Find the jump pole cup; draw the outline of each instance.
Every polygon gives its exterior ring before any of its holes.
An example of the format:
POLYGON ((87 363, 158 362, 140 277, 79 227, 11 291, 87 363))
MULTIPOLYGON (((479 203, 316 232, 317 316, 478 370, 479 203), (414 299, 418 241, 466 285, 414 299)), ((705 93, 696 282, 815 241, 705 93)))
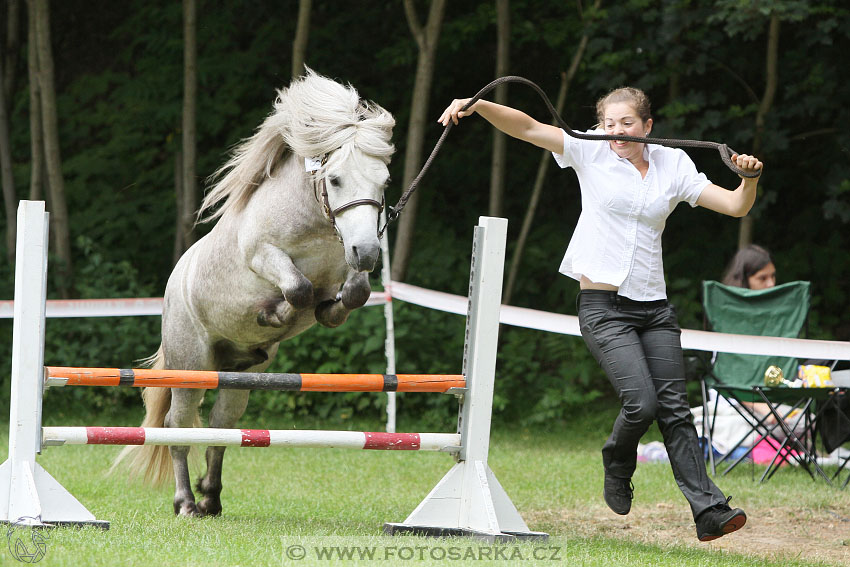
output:
POLYGON ((384 531, 389 534, 408 533, 439 536, 459 535, 477 537, 491 542, 517 539, 547 539, 549 534, 530 531, 488 464, 489 443, 504 263, 507 232, 507 219, 480 216, 474 235, 470 276, 469 300, 464 353, 464 371, 466 387, 459 412, 458 431, 461 435, 461 449, 457 457, 458 461, 404 522, 385 524, 384 531))

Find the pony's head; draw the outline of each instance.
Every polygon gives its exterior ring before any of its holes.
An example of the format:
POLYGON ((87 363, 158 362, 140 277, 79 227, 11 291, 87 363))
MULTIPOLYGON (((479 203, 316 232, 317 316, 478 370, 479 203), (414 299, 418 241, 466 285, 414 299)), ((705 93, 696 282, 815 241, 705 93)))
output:
POLYGON ((390 142, 394 120, 391 114, 376 104, 361 100, 356 90, 319 75, 308 68, 306 75, 281 91, 275 104, 275 114, 281 117, 280 130, 283 138, 295 154, 316 164, 317 169, 312 174, 317 184, 322 184, 327 193, 328 215, 345 247, 346 262, 357 271, 371 271, 375 266, 379 252, 377 228, 384 190, 389 180, 388 165, 395 148, 390 142))
POLYGON ((379 252, 378 225, 379 207, 366 205, 371 201, 382 203, 384 190, 389 180, 388 165, 394 150, 391 139, 394 120, 391 114, 376 104, 361 100, 355 89, 317 74, 308 68, 306 75, 293 81, 289 87, 280 90, 272 112, 254 135, 235 149, 232 159, 215 174, 220 179, 207 194, 198 215, 209 213, 204 220, 211 220, 224 214, 228 208, 242 208, 265 178, 270 177, 276 166, 288 152, 294 153, 302 162, 309 161, 317 164, 318 169, 304 175, 312 175, 315 183, 323 183, 327 191, 328 209, 340 212, 332 219, 345 248, 346 262, 357 271, 371 271, 376 264, 379 252), (344 206, 362 200, 365 205, 344 206), (213 212, 215 205, 222 201, 223 205, 213 212))

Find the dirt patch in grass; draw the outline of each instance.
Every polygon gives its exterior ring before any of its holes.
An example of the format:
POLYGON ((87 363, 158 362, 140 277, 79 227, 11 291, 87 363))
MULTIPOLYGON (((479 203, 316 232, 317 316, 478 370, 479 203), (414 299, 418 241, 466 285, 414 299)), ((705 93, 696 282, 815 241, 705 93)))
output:
POLYGON ((634 507, 628 516, 618 516, 603 506, 587 510, 549 510, 527 515, 526 520, 530 525, 550 525, 560 534, 570 537, 612 537, 646 544, 664 546, 684 546, 705 549, 718 549, 733 553, 779 560, 796 559, 845 566, 850 565, 850 504, 845 493, 837 493, 836 504, 828 508, 818 509, 803 509, 784 506, 747 509, 748 523, 739 531, 711 542, 699 542, 696 538, 696 531, 687 506, 675 506, 664 503, 634 507))

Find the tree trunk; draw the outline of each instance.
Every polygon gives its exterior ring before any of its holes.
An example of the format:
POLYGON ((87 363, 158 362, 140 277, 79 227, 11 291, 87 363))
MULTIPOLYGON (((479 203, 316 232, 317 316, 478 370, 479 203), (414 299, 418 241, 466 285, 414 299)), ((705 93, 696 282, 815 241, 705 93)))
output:
POLYGON ((196 240, 194 229, 197 200, 196 166, 196 113, 197 85, 196 0, 184 0, 184 94, 182 120, 182 194, 181 253, 189 248, 196 240))
POLYGON ((176 210, 175 225, 175 236, 173 250, 173 259, 172 266, 176 265, 185 250, 183 243, 182 232, 183 206, 183 156, 182 152, 179 148, 175 151, 174 170, 174 178, 176 210))
POLYGON ((670 65, 673 70, 669 80, 668 89, 668 100, 674 101, 679 98, 681 91, 681 76, 679 72, 681 68, 681 62, 677 59, 670 65))
POLYGON ((31 149, 31 166, 29 200, 42 200, 44 196, 44 146, 43 142, 40 97, 41 96, 38 67, 38 57, 36 48, 37 36, 34 12, 32 0, 30 0, 29 6, 28 31, 28 74, 30 110, 29 114, 31 149))
MULTIPOLYGON (((760 102, 756 117, 754 138, 752 148, 752 154, 762 159, 766 156, 761 156, 765 126, 766 117, 772 106, 778 84, 778 52, 780 29, 780 17, 774 13, 770 20, 768 35, 766 62, 766 79, 765 90, 760 102)), ((750 214, 741 219, 739 229, 738 248, 743 248, 753 242, 754 220, 750 214)))
POLYGON ((54 68, 50 40, 51 35, 49 8, 47 0, 34 0, 35 12, 40 92, 45 158, 50 196, 50 219, 57 265, 54 271, 57 275, 57 287, 62 297, 70 297, 73 270, 71 253, 69 225, 59 140, 57 109, 54 81, 54 68))
POLYGON ((0 182, 2 186, 4 204, 6 211, 6 232, 7 258, 10 263, 14 263, 15 253, 17 206, 17 198, 12 167, 10 124, 11 107, 16 85, 17 73, 17 65, 20 40, 19 36, 20 26, 20 0, 7 0, 7 11, 5 44, 0 55, 0 77, 2 81, 0 85, 0 182))
POLYGON ((17 65, 20 41, 19 42, 20 28, 20 4, 19 0, 7 0, 7 26, 5 50, 4 55, 0 63, 3 69, 3 73, 1 74, 6 104, 7 104, 6 111, 10 112, 12 97, 15 90, 17 75, 17 65))
MULTIPOLYGON (((5 91, 4 87, 0 89, 0 182, 2 186, 3 199, 5 208, 7 258, 10 264, 14 262, 15 250, 16 222, 16 204, 17 200, 13 177, 9 121, 5 91)), ((2 72, 4 68, 3 63, 4 57, 0 57, 0 76, 4 76, 2 72)))
MULTIPOLYGON (((408 24, 418 45, 419 51, 407 138, 402 187, 407 188, 421 167, 426 120, 435 60, 435 54, 444 12, 446 0, 432 0, 425 29, 421 27, 412 0, 405 0, 404 5, 408 24)), ((414 193, 408 202, 403 215, 399 218, 398 229, 395 241, 392 271, 392 280, 403 281, 409 262, 415 224, 419 193, 414 193)))
POLYGON ((300 77, 303 74, 310 27, 310 21, 312 0, 299 0, 299 7, 295 38, 294 37, 293 44, 292 78, 300 77))
MULTIPOLYGON (((510 304, 513 292, 524 252, 526 242, 539 201, 546 175, 552 159, 550 152, 543 150, 528 206, 514 252, 512 256, 508 275, 503 293, 503 304, 510 304)), ((561 81, 555 107, 558 114, 562 114, 569 87, 577 72, 588 42, 589 37, 586 32, 582 37, 572 59, 568 71, 561 74, 561 81)), ((601 4, 601 0, 594 0, 594 10, 598 10, 601 4)), ((553 126, 557 124, 553 120, 553 126)))
MULTIPOLYGON (((497 129, 493 128, 493 149, 491 167, 489 209, 489 216, 498 217, 502 215, 505 181, 507 136, 497 129)), ((497 24, 497 49, 495 74, 497 78, 508 74, 509 67, 510 23, 510 7, 509 0, 496 0, 497 24)), ((495 88, 494 101, 499 104, 507 105, 508 83, 504 83, 495 88)))

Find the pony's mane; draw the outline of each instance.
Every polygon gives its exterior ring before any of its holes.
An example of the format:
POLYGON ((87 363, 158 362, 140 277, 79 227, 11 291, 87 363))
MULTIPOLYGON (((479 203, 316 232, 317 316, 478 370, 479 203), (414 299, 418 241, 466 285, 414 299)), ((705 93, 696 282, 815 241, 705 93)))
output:
MULTIPOLYGON (((293 81, 290 86, 279 91, 273 110, 251 137, 244 140, 233 149, 231 158, 209 178, 214 183, 205 196, 197 215, 198 222, 209 221, 220 217, 230 210, 241 210, 262 182, 273 174, 277 165, 291 152, 298 156, 316 158, 342 148, 341 156, 333 157, 345 159, 357 150, 388 163, 395 149, 390 141, 394 122, 391 114, 376 104, 361 100, 356 90, 350 85, 345 86, 308 69, 306 75, 293 81)), ((318 174, 325 174, 323 168, 318 174)))

